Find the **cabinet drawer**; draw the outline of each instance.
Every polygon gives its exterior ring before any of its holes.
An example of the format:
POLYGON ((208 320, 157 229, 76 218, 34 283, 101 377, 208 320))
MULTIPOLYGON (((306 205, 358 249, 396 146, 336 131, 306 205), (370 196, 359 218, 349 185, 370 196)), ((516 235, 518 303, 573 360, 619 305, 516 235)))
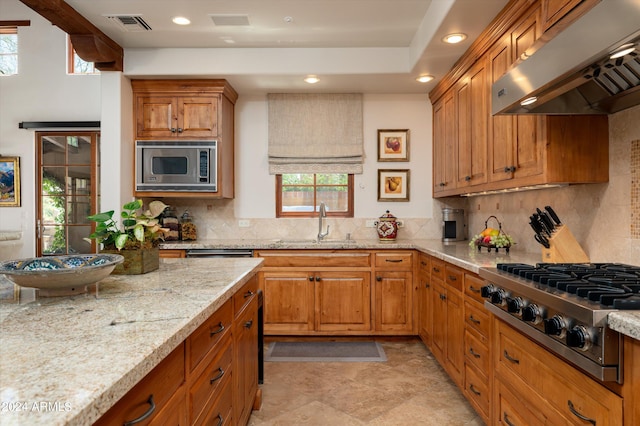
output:
POLYGON ((464 280, 465 290, 465 294, 483 305, 485 300, 481 295, 481 288, 485 285, 485 281, 479 277, 475 275, 471 274, 465 274, 464 280))
POLYGON ((501 321, 495 321, 498 323, 499 337, 498 343, 499 357, 496 369, 497 373, 504 376, 510 381, 523 383, 523 386, 528 386, 546 399, 550 405, 558 411, 562 417, 578 423, 579 416, 591 419, 598 425, 618 425, 622 416, 622 399, 612 392, 595 381, 509 327, 501 321))
POLYGON ((208 412, 207 410, 198 418, 193 423, 194 426, 207 425, 213 425, 230 426, 235 424, 232 411, 233 391, 233 381, 231 377, 227 377, 221 384, 221 387, 217 397, 210 406, 208 412))
POLYGON ((473 303, 465 302, 465 323, 468 328, 475 330, 484 341, 488 341, 490 332, 490 317, 487 311, 473 303))
POLYGON ((488 346, 481 341, 471 333, 467 331, 465 334, 465 356, 468 364, 470 364, 486 377, 488 375, 490 366, 490 359, 488 346))
POLYGON ((234 312, 234 316, 238 315, 247 303, 248 304, 252 299, 252 296, 256 295, 258 288, 258 282, 257 275, 253 275, 255 276, 247 282, 243 287, 234 294, 233 298, 234 312))
POLYGON ((475 370, 467 365, 465 368, 465 386, 464 393, 471 402, 474 405, 479 409, 480 413, 485 420, 487 420, 490 407, 489 389, 487 380, 476 374, 475 370))
POLYGON ((311 267, 315 268, 334 267, 371 267, 371 257, 369 253, 364 252, 340 251, 324 250, 320 251, 308 250, 299 250, 291 251, 280 250, 276 251, 258 251, 255 255, 264 259, 263 267, 311 267))
POLYGON ((443 281, 444 281, 445 271, 445 265, 444 261, 435 258, 431 258, 431 274, 432 278, 437 278, 443 281))
POLYGON ((229 300, 215 312, 197 329, 192 333, 186 341, 188 346, 189 361, 188 366, 189 371, 192 371, 205 356, 211 348, 230 332, 232 323, 232 301, 229 300))
POLYGON ((418 269, 419 273, 424 274, 429 274, 431 271, 431 260, 430 256, 423 254, 419 254, 418 261, 418 269))
POLYGON ((404 271, 411 271, 413 266, 413 254, 410 252, 384 252, 384 253, 375 253, 375 265, 376 269, 380 269, 404 271))
MULTIPOLYGON (((495 407, 495 423, 499 425, 509 426, 516 425, 520 425, 541 426, 545 424, 545 420, 541 413, 536 407, 528 408, 530 406, 527 401, 515 395, 504 385, 498 381, 494 385, 495 391, 494 403, 495 407)), ((544 403, 541 407, 544 409, 544 403)))
POLYGON ((447 264, 445 266, 445 281, 449 286, 454 288, 460 291, 462 291, 464 276, 464 271, 457 267, 447 264))
POLYGON ((177 348, 162 361, 134 387, 123 397, 102 417, 94 425, 103 425, 122 424, 140 417, 150 410, 152 400, 155 405, 154 413, 149 417, 149 421, 153 420, 167 405, 170 399, 185 380, 184 361, 184 345, 180 344, 177 348))
POLYGON ((149 426, 187 426, 190 424, 187 419, 187 415, 184 386, 182 386, 173 396, 166 405, 165 408, 160 411, 149 424, 149 426))
POLYGON ((214 359, 210 363, 207 367, 193 383, 189 392, 189 412, 192 413, 192 420, 198 417, 208 404, 207 403, 219 391, 227 377, 231 377, 232 349, 231 338, 225 339, 224 346, 220 348, 214 359))

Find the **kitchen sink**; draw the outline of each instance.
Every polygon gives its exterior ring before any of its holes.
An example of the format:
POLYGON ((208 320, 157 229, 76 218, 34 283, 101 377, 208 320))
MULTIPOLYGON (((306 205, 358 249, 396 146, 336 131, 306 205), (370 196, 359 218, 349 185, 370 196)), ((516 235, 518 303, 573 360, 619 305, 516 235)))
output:
POLYGON ((357 240, 349 239, 324 239, 319 242, 315 239, 281 239, 276 241, 276 243, 284 245, 320 245, 339 244, 343 245, 346 244, 355 244, 357 240))

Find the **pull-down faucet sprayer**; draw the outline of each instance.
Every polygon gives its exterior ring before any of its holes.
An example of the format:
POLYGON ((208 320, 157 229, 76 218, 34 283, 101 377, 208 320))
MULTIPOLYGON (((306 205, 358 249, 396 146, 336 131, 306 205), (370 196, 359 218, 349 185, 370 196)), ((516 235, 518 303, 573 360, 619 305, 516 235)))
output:
POLYGON ((324 202, 321 202, 319 208, 319 228, 317 237, 317 241, 319 242, 325 237, 329 234, 329 230, 330 226, 328 224, 327 227, 326 232, 322 233, 323 225, 323 220, 326 216, 326 206, 324 202))

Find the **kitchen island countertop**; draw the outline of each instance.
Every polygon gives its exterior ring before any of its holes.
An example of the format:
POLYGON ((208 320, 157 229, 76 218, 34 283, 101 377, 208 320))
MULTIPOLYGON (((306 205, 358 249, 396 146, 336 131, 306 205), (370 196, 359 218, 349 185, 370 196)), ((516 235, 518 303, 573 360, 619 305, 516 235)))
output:
MULTIPOLYGON (((142 275, 111 275, 99 283, 97 290, 77 296, 42 298, 22 304, 6 299, 0 301, 0 324, 2 339, 0 350, 0 425, 90 425, 110 408, 252 277, 263 262, 259 259, 242 258, 238 259, 162 259, 159 270, 142 275)), ((5 287, 9 281, 0 275, 5 287)))
MULTIPOLYGON (((488 252, 485 248, 481 251, 469 246, 469 241, 451 242, 445 243, 438 239, 425 239, 407 240, 399 239, 394 242, 381 242, 377 239, 340 240, 336 241, 328 240, 321 243, 316 243, 309 239, 307 243, 300 243, 304 240, 272 239, 241 240, 227 239, 212 239, 186 242, 165 242, 160 247, 164 249, 254 249, 352 249, 372 250, 381 249, 415 249, 475 273, 479 272, 480 268, 493 268, 498 263, 522 263, 534 265, 542 260, 541 252, 535 253, 519 251, 517 245, 511 248, 508 254, 503 248, 498 252, 488 252)), ((614 330, 631 337, 640 340, 640 313, 632 311, 609 313, 609 326, 614 330)))

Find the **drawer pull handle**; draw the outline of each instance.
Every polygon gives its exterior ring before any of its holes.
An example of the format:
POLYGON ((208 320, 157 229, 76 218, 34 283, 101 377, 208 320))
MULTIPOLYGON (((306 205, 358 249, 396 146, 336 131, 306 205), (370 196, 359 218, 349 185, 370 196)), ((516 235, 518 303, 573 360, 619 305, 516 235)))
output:
POLYGON ((514 358, 509 355, 507 350, 504 350, 504 355, 505 359, 506 359, 511 362, 517 364, 519 364, 520 361, 518 359, 514 358))
POLYGON ((469 320, 473 323, 476 324, 480 324, 481 321, 474 318, 472 314, 469 316, 469 320))
POLYGON ((314 281, 314 277, 313 276, 309 276, 309 281, 312 282, 314 281))
POLYGON ((469 390, 477 396, 480 396, 481 394, 481 392, 477 391, 473 385, 474 384, 470 384, 469 386, 469 390))
POLYGON ((224 376, 225 372, 222 368, 219 367, 218 370, 218 374, 214 377, 210 379, 210 384, 212 384, 217 381, 221 379, 224 376))
POLYGON ((250 320, 246 322, 245 321, 244 327, 248 329, 250 329, 252 325, 253 321, 254 320, 250 320))
POLYGON ((440 269, 436 267, 434 267, 432 268, 434 272, 439 273, 440 271, 440 269))
POLYGON ((472 347, 470 347, 469 352, 472 356, 476 358, 480 358, 481 356, 481 355, 475 352, 472 347))
POLYGON ((221 321, 218 325, 219 328, 216 330, 210 331, 210 337, 214 337, 213 336, 222 332, 225 330, 225 327, 221 321))
POLYGON ((470 291, 477 293, 481 293, 481 290, 479 289, 477 289, 472 285, 469 286, 470 291))
POLYGON ((321 281, 321 277, 320 276, 316 276, 315 279, 316 282, 320 282, 321 281))
POLYGON ((571 413, 577 417, 582 420, 590 423, 595 426, 596 424, 596 420, 587 417, 577 411, 574 406, 571 400, 568 400, 568 407, 571 413))
POLYGON ((376 281, 378 281, 378 282, 382 281, 382 277, 380 276, 376 276, 376 281))
POLYGON ((244 294, 244 298, 246 298, 250 297, 254 295, 254 292, 250 290, 249 290, 244 294))
POLYGON ((150 406, 148 410, 143 414, 139 417, 133 420, 124 422, 124 426, 130 426, 142 422, 148 418, 154 413, 156 406, 153 400, 153 395, 152 393, 147 401, 147 402, 150 406))
POLYGON ((429 283, 425 283, 425 288, 430 288, 430 284, 429 283))
POLYGON ((449 275, 448 277, 450 281, 455 281, 453 282, 457 281, 457 277, 452 275, 449 275))
POLYGON ((385 259, 385 262, 396 263, 400 263, 404 260, 400 259, 385 259))
POLYGON ((424 266, 428 265, 427 264, 427 262, 423 261, 421 261, 421 265, 424 266))
POLYGON ((224 422, 224 418, 220 415, 222 414, 219 414, 215 417, 218 419, 218 423, 217 426, 222 426, 224 422))
POLYGON ((505 423, 509 426, 515 426, 509 419, 509 417, 507 413, 505 412, 503 412, 503 418, 505 423))
POLYGON ((446 295, 442 294, 439 294, 440 299, 444 301, 445 299, 446 301, 446 295))

